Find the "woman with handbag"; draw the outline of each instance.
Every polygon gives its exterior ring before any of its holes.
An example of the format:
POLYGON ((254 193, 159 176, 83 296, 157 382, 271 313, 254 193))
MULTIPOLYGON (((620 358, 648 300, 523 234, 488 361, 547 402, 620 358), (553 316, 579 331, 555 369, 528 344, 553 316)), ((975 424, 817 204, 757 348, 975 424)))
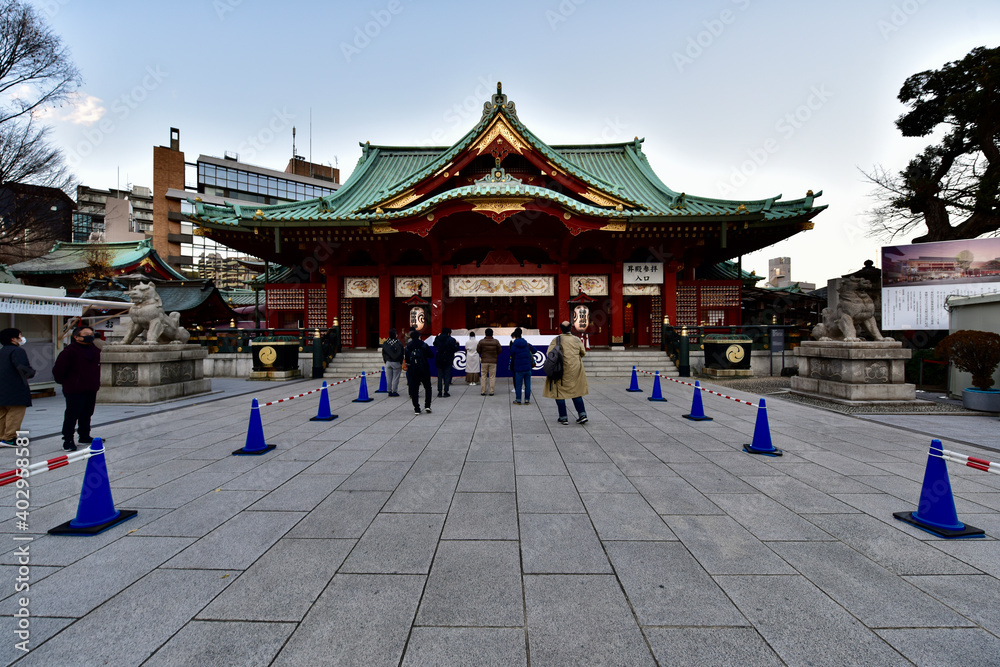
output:
POLYGON ((560 334, 548 345, 547 358, 554 347, 560 347, 562 362, 562 375, 557 379, 548 375, 542 396, 555 399, 558 411, 558 422, 563 425, 568 425, 566 399, 571 399, 578 416, 576 423, 583 424, 588 421, 583 398, 589 391, 586 375, 583 365, 582 359, 586 354, 583 344, 580 339, 570 333, 570 323, 564 320, 560 325, 560 334))

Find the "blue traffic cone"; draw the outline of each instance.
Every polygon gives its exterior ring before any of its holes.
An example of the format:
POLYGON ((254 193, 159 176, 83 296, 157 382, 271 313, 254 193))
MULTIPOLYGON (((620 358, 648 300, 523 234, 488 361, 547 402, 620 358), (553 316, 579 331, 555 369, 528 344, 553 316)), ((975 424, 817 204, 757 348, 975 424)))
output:
POLYGON ((917 512, 894 512, 893 517, 921 529, 944 538, 964 538, 985 537, 984 530, 959 522, 946 465, 946 461, 942 458, 943 454, 941 440, 934 439, 931 444, 917 512))
POLYGON ((626 391, 631 392, 640 392, 644 391, 639 388, 638 383, 636 367, 633 364, 631 378, 631 383, 629 387, 626 391))
POLYGON ((373 393, 388 393, 386 376, 385 372, 385 368, 383 365, 381 369, 379 388, 373 393))
POLYGON ((700 387, 700 381, 696 381, 695 383, 691 409, 690 413, 682 416, 685 418, 694 421, 712 421, 713 419, 706 416, 704 412, 702 400, 702 391, 700 387))
POLYGON ((772 443, 766 409, 765 399, 760 398, 759 405, 752 442, 743 446, 744 451, 754 454, 758 454, 775 457, 783 455, 782 450, 775 448, 772 443))
POLYGON ((365 373, 363 370, 360 379, 359 394, 358 398, 352 401, 356 403, 361 402, 370 402, 375 399, 370 398, 368 394, 367 383, 365 373))
POLYGON ((248 426, 247 437, 245 446, 241 449, 232 452, 233 455, 260 455, 272 450, 277 446, 265 444, 262 422, 260 415, 258 400, 255 397, 252 401, 250 420, 248 426))
POLYGON ((110 487, 102 439, 96 437, 90 447, 92 454, 88 460, 80 496, 76 518, 49 530, 48 533, 54 535, 94 535, 137 515, 137 510, 116 510, 114 504, 110 487))
POLYGON ((654 384, 652 394, 653 395, 646 400, 658 402, 667 402, 667 399, 664 398, 662 394, 660 380, 659 372, 657 369, 654 376, 654 384))
POLYGON ((332 414, 328 395, 328 386, 325 380, 322 385, 317 415, 309 421, 333 421, 339 417, 336 415, 332 414))

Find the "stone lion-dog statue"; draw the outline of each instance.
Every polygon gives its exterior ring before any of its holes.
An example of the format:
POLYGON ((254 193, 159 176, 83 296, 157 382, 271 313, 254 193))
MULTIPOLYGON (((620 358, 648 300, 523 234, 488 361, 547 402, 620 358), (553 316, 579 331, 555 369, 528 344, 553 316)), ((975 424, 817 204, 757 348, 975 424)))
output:
POLYGON ((146 344, 164 344, 174 342, 185 344, 189 341, 190 335, 188 331, 179 325, 180 313, 174 312, 168 315, 164 312, 162 301, 153 284, 140 282, 128 290, 128 295, 132 304, 129 310, 131 325, 121 344, 127 345, 132 343, 138 335, 145 332, 146 344))
POLYGON ((873 299, 865 290, 872 288, 872 283, 867 279, 856 277, 848 277, 843 279, 838 291, 838 302, 834 312, 828 307, 822 311, 823 323, 817 325, 812 332, 812 337, 820 341, 841 340, 848 342, 857 342, 863 340, 857 335, 862 328, 876 341, 883 340, 875 319, 875 307, 873 299))

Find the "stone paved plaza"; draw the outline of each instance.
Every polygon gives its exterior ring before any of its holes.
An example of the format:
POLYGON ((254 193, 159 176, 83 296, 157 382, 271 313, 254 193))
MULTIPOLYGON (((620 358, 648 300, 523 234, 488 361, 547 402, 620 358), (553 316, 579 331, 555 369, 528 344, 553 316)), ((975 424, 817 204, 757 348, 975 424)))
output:
MULTIPOLYGON (((771 432, 783 458, 756 457, 740 451, 754 430, 755 408, 705 394, 709 423, 685 421, 692 395, 688 387, 666 382, 667 403, 648 402, 649 393, 626 393, 623 380, 591 380, 587 425, 559 426, 550 399, 514 407, 509 382, 501 379, 493 398, 458 383, 449 399, 434 400, 432 414, 414 415, 406 397, 354 404, 356 381, 331 391, 336 422, 314 422, 316 395, 262 409, 265 434, 278 449, 259 457, 230 456, 245 443, 249 395, 178 408, 101 427, 116 506, 140 511, 137 517, 95 537, 52 537, 44 531, 75 516, 84 463, 31 479, 30 592, 15 595, 14 488, 3 487, 3 661, 26 665, 725 665, 997 665, 1000 652, 1000 477, 949 464, 960 519, 987 530, 987 539, 948 542, 896 521, 891 512, 916 509, 930 438, 903 429, 774 399, 768 401, 771 432), (19 595, 30 597, 30 655, 16 651, 12 615, 19 595)), ((259 386, 261 401, 287 396, 316 385, 312 382, 259 386)), ((33 441, 34 461, 60 453, 58 438, 33 441)), ((951 448, 989 459, 992 453, 961 444, 951 448)))

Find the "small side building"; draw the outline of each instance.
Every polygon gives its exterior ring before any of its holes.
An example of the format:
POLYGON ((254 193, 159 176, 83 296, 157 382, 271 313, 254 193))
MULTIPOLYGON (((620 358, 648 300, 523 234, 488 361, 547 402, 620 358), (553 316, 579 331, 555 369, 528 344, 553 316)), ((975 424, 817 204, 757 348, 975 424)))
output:
MULTIPOLYGON (((1000 333, 1000 292, 971 296, 950 296, 946 301, 946 306, 949 310, 949 334, 962 330, 973 330, 1000 333)), ((954 398, 961 398, 963 389, 972 386, 971 374, 957 370, 953 365, 949 365, 948 384, 949 395, 954 398)), ((994 388, 1000 388, 1000 368, 994 372, 993 378, 995 383, 994 388)))

